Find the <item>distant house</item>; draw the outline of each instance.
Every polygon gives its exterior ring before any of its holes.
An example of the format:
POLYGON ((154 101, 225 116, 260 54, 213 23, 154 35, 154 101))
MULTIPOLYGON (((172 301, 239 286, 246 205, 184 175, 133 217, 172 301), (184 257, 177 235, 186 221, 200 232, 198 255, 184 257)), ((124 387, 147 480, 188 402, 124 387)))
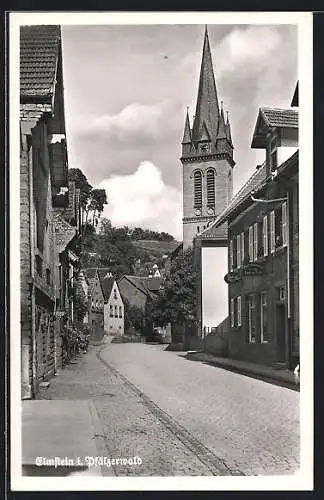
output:
MULTIPOLYGON (((109 334, 116 335, 124 335, 124 306, 122 298, 117 284, 115 279, 111 277, 107 277, 102 279, 101 278, 101 282, 104 298, 104 331, 109 334)), ((100 272, 100 268, 98 271, 100 272)))
POLYGON ((93 336, 95 339, 102 338, 104 331, 104 296, 100 276, 97 268, 85 268, 83 270, 88 280, 90 287, 90 311, 89 324, 92 330, 93 336))
MULTIPOLYGON (((128 303, 132 306, 139 308, 145 314, 148 302, 154 297, 163 284, 163 279, 155 277, 143 277, 124 275, 118 282, 119 289, 122 296, 123 301, 128 303)), ((153 330, 153 325, 146 321, 145 320, 143 327, 143 333, 147 338, 151 338, 153 330)))

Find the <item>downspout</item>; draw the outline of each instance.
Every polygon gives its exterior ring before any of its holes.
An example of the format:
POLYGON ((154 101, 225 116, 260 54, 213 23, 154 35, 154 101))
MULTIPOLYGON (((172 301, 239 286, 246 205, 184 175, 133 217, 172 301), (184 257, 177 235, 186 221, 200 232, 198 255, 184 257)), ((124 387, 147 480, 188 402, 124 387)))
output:
POLYGON ((291 276, 290 269, 290 247, 291 249, 290 241, 291 237, 290 226, 290 199, 289 192, 287 189, 287 212, 286 216, 287 248, 287 308, 288 330, 288 348, 289 350, 288 355, 289 365, 292 361, 292 342, 291 321, 291 291, 290 274, 291 276))
POLYGON ((35 396, 37 380, 37 344, 36 339, 35 310, 35 285, 34 280, 35 276, 34 249, 35 242, 34 223, 33 198, 33 175, 32 152, 32 147, 30 147, 28 154, 29 187, 29 193, 30 225, 29 224, 30 231, 30 259, 31 281, 31 316, 32 350, 32 397, 35 396))

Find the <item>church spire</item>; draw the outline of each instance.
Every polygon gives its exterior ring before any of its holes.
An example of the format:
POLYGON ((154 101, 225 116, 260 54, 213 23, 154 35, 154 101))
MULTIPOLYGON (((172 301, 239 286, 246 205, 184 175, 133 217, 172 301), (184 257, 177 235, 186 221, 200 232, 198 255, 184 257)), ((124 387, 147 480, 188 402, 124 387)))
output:
POLYGON ((213 143, 216 140, 219 120, 219 110, 216 86, 213 69, 211 52, 210 47, 207 26, 206 26, 205 30, 203 50, 200 73, 199 85, 197 103, 194 123, 193 125, 192 138, 195 143, 200 140, 204 122, 213 143))
POLYGON ((227 113, 226 126, 226 135, 229 142, 232 147, 233 147, 231 135, 231 129, 228 115, 228 111, 225 113, 227 113))
POLYGON ((226 128, 224 115, 223 106, 223 101, 221 101, 221 111, 220 115, 218 131, 217 138, 220 139, 227 139, 226 128))
POLYGON ((186 144, 191 143, 191 136, 190 123, 189 119, 188 106, 187 109, 185 124, 184 133, 183 137, 182 144, 186 144))

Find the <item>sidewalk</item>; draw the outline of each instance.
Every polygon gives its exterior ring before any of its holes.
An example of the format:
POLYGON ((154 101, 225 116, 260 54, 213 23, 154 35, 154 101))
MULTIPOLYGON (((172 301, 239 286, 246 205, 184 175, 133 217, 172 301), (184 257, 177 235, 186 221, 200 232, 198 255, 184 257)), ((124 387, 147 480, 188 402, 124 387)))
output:
POLYGON ((286 386, 288 388, 299 391, 299 383, 296 385, 293 372, 287 369, 277 368, 277 369, 271 366, 261 365, 247 361, 237 360, 222 357, 218 357, 211 354, 197 351, 188 351, 186 356, 189 360, 205 362, 209 364, 248 376, 261 379, 268 382, 275 383, 286 386))
MULTIPOLYGON (((84 394, 83 399, 46 399, 26 400, 22 401, 22 475, 29 476, 78 476, 83 475, 92 476, 115 475, 112 467, 102 467, 94 463, 89 466, 86 457, 98 457, 107 455, 101 423, 94 402, 84 394)), ((70 375, 64 369, 62 373, 63 380, 70 375)), ((55 378, 51 381, 55 386, 55 378)))

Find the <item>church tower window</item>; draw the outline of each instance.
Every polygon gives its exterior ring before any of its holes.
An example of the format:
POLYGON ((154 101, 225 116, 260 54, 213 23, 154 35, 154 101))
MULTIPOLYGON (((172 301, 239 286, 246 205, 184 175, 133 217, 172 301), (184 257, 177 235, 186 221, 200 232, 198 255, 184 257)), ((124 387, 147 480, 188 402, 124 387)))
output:
POLYGON ((199 209, 202 205, 202 174, 199 170, 194 173, 194 207, 199 209))
POLYGON ((212 168, 207 171, 207 206, 210 207, 214 207, 215 205, 215 172, 212 168))

